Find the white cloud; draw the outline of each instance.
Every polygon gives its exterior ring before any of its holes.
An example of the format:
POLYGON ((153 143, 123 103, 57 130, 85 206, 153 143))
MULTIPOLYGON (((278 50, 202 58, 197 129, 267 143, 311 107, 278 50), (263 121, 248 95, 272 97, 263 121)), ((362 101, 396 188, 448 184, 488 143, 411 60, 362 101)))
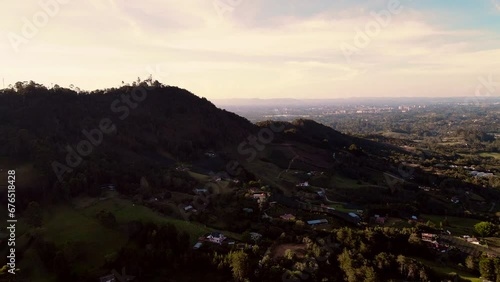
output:
MULTIPOLYGON (((369 44, 351 56, 351 62, 347 61, 340 48, 341 43, 353 44, 357 28, 363 30, 367 23, 374 21, 369 11, 356 8, 323 12, 307 17, 276 17, 261 23, 256 15, 266 2, 245 0, 223 19, 218 15, 211 0, 174 1, 170 0, 121 1, 111 0, 100 2, 71 2, 18 54, 14 54, 9 45, 0 43, 0 74, 12 83, 18 80, 36 80, 43 83, 55 82, 64 85, 74 84, 87 89, 117 85, 123 80, 131 80, 145 75, 146 66, 159 64, 171 75, 166 83, 179 85, 207 98, 238 97, 278 97, 325 98, 348 93, 359 96, 417 95, 426 89, 450 95, 465 95, 477 76, 487 73, 500 73, 500 62, 494 59, 500 56, 500 43, 497 34, 480 30, 446 29, 430 23, 429 15, 408 9, 392 17, 391 23, 370 40, 369 44)), ((11 29, 21 29, 19 18, 25 15, 31 15, 36 7, 25 5, 21 8, 14 8, 15 4, 5 4, 13 6, 14 13, 0 19, 0 24, 11 29)))
POLYGON ((493 4, 497 11, 500 11, 500 2, 499 2, 496 0, 491 0, 492 4, 493 4))

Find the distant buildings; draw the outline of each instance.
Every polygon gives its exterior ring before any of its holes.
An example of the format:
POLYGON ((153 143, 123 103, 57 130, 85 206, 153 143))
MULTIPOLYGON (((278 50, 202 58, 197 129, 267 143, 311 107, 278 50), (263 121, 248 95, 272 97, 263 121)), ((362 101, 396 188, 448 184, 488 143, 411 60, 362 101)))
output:
POLYGON ((476 171, 471 171, 470 174, 476 177, 491 177, 495 175, 493 173, 489 173, 476 171))
POLYGON ((285 215, 281 215, 280 218, 284 220, 295 220, 295 216, 291 214, 283 214, 285 215))
POLYGON ((307 224, 311 225, 311 226, 324 224, 328 224, 328 220, 326 219, 320 219, 316 220, 311 220, 307 221, 307 224))
POLYGON ((370 222, 376 224, 384 225, 386 220, 387 220, 387 217, 381 217, 381 216, 377 214, 375 215, 374 216, 370 218, 370 222))
POLYGON ((432 189, 430 187, 426 186, 418 186, 418 188, 427 192, 428 192, 432 189))
POLYGON ((264 193, 254 193, 252 197, 255 199, 264 199, 266 198, 266 194, 264 193))
POLYGON ((267 199, 268 195, 266 193, 262 192, 263 193, 256 193, 252 194, 252 198, 258 200, 256 201, 260 204, 264 203, 267 199))
POLYGON ((437 234, 427 233, 422 233, 421 236, 422 241, 433 242, 435 242, 437 240, 438 236, 437 234))

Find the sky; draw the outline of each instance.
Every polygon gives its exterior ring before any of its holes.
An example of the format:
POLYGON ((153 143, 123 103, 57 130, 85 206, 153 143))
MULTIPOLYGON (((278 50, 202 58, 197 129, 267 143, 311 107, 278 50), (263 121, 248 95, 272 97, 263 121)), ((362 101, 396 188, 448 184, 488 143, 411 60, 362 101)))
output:
POLYGON ((114 87, 151 75, 164 84, 179 86, 207 99, 244 98, 277 98, 316 99, 362 97, 500 96, 500 0, 308 0, 137 0, 21 0, 1 2, 0 17, 0 88, 19 81, 35 81, 49 87, 54 84, 66 87, 72 84, 86 90, 114 87))

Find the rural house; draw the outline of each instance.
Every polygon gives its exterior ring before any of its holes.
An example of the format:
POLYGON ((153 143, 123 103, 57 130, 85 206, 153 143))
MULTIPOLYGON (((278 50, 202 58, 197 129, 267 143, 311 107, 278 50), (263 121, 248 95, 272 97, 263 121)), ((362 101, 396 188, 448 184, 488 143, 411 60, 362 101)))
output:
POLYGON ((226 238, 222 233, 216 232, 212 232, 206 236, 206 240, 207 240, 214 243, 222 244, 222 243, 226 238))

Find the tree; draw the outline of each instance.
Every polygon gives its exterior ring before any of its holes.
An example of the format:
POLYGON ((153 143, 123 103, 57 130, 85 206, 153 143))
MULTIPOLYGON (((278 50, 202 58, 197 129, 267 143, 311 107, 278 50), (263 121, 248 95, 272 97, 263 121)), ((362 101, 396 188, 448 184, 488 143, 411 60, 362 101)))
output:
POLYGON ((408 265, 408 272, 407 277, 413 279, 414 279, 416 274, 417 274, 418 268, 417 264, 413 261, 411 261, 408 265))
POLYGON ((248 255, 242 251, 238 251, 240 252, 234 252, 229 254, 230 262, 230 266, 232 270, 233 276, 233 278, 237 281, 242 281, 246 279, 249 275, 251 270, 248 255))
POLYGON ((337 260, 338 260, 340 269, 344 272, 346 280, 349 282, 354 282, 359 280, 357 276, 356 270, 354 266, 353 265, 354 263, 353 258, 349 251, 345 248, 342 253, 338 255, 337 260))
POLYGON ((425 282, 429 280, 429 277, 425 268, 421 268, 419 272, 419 276, 421 280, 421 281, 425 282))
POLYGON ((447 218, 448 217, 445 217, 442 222, 442 225, 445 226, 449 226, 449 222, 447 218))
POLYGON ((52 265, 53 271, 57 274, 58 278, 58 281, 74 281, 72 276, 70 263, 69 263, 62 250, 59 250, 55 255, 51 260, 52 260, 52 265))
POLYGON ((259 253, 259 249, 260 249, 258 245, 254 245, 252 248, 252 252, 256 255, 259 253))
POLYGON ((141 177, 140 182, 140 187, 139 192, 143 197, 144 198, 148 199, 149 198, 152 196, 152 189, 149 183, 145 177, 141 177))
POLYGON ((481 276, 482 277, 488 280, 492 280, 492 282, 495 278, 495 267, 493 259, 487 258, 483 258, 479 263, 479 269, 481 276))
POLYGON ((404 274, 406 271, 407 265, 407 261, 406 257, 402 255, 398 255, 397 260, 397 262, 400 266, 400 270, 401 274, 404 274))
POLYGON ((243 242, 250 243, 252 240, 251 236, 251 232, 247 230, 248 231, 246 231, 242 234, 242 238, 241 236, 243 242))
POLYGON ((116 226, 117 222, 116 218, 112 212, 105 210, 100 210, 96 215, 96 217, 102 224, 107 226, 110 227, 116 226))
POLYGON ((466 260, 465 261, 465 266, 471 271, 475 271, 476 269, 476 263, 473 256, 467 256, 466 260))
POLYGON ((366 266, 362 268, 365 275, 364 280, 364 282, 374 282, 378 281, 376 273, 373 267, 370 267, 366 266))
POLYGON ((409 237, 408 241, 410 244, 418 246, 422 245, 421 242, 421 240, 417 233, 412 233, 409 237))
POLYGON ((488 222, 481 222, 474 225, 474 229, 476 233, 482 237, 486 237, 491 236, 496 232, 497 227, 495 224, 488 222))
POLYGON ((377 268, 381 270, 389 270, 391 266, 394 259, 393 255, 391 255, 385 252, 381 252, 375 256, 375 263, 377 268))
POLYGON ((350 145, 348 149, 349 151, 354 152, 358 150, 358 149, 357 145, 353 143, 353 144, 350 145))
POLYGON ((38 203, 34 201, 33 201, 28 204, 27 210, 26 208, 25 213, 25 220, 30 226, 35 227, 40 227, 42 223, 42 211, 38 203))
POLYGON ((293 251, 291 249, 287 249, 284 254, 284 257, 289 260, 293 260, 295 256, 293 251))
POLYGON ((495 258, 494 260, 493 258, 493 263, 495 267, 496 279, 497 282, 500 281, 500 260, 499 258, 495 258))

